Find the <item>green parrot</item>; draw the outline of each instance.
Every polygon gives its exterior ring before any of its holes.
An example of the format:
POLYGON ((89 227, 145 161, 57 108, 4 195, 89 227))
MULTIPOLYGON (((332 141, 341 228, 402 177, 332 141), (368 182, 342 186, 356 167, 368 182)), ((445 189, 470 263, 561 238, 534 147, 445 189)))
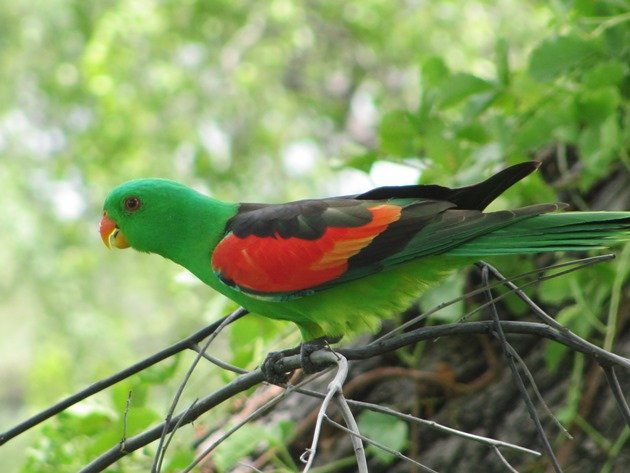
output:
POLYGON ((333 339, 351 333, 376 329, 380 321, 407 308, 429 285, 457 269, 493 255, 590 250, 630 239, 630 212, 553 212, 566 208, 565 204, 541 204, 510 210, 483 212, 487 205, 508 188, 538 168, 537 162, 525 162, 509 167, 477 185, 453 189, 437 185, 421 185, 382 187, 358 195, 297 201, 283 204, 228 203, 213 199, 174 181, 152 178, 129 181, 115 188, 105 200, 100 232, 106 247, 128 248, 161 255, 186 268, 206 284, 254 314, 296 323, 305 341, 324 338, 333 339))

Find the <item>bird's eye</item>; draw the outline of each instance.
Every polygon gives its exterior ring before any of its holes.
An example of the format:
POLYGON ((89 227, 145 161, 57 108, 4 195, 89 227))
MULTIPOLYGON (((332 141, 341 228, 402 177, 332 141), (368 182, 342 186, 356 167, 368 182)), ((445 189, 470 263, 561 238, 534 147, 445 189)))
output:
POLYGON ((125 199, 124 203, 124 207, 126 211, 133 212, 139 210, 141 206, 141 202, 139 198, 135 197, 132 196, 125 199))

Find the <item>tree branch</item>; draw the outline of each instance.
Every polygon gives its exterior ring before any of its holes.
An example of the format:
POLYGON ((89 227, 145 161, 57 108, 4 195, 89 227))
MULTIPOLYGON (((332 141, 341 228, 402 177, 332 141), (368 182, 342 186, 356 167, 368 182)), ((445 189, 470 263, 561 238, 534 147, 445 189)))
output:
MULTIPOLYGON (((180 352, 190 348, 194 350, 194 345, 214 332, 223 322, 228 317, 226 316, 182 340, 109 377, 95 383, 73 395, 68 397, 13 427, 0 435, 0 446, 15 437, 77 403, 123 380, 180 352)), ((248 312, 244 309, 238 308, 239 314, 237 318, 244 316, 248 312)))
MULTIPOLYGON (((440 326, 423 327, 388 339, 371 343, 363 347, 339 349, 335 350, 350 360, 364 359, 383 354, 420 341, 455 335, 490 334, 496 327, 493 321, 458 323, 440 326)), ((598 361, 603 366, 619 366, 630 370, 630 360, 606 351, 574 335, 570 337, 542 323, 514 321, 501 321, 500 325, 505 333, 532 335, 556 341, 585 354, 598 361)), ((263 378, 260 368, 238 377, 219 390, 202 399, 192 408, 186 412, 172 417, 170 431, 177 422, 183 425, 192 422, 204 413, 229 398, 262 382, 263 378), (184 416, 180 423, 179 416, 184 416)), ((104 453, 83 469, 81 473, 93 473, 98 472, 111 465, 128 453, 143 447, 160 437, 165 424, 160 424, 155 427, 126 440, 127 452, 121 452, 116 446, 104 453)), ((284 359, 285 366, 290 370, 300 367, 300 355, 294 355, 284 359)), ((315 363, 328 361, 319 351, 311 355, 315 363)))

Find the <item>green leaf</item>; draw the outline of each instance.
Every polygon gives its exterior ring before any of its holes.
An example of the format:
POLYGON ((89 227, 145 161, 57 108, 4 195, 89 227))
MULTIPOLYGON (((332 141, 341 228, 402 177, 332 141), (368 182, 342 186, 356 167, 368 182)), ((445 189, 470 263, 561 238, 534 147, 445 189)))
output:
POLYGON ((598 125, 605 121, 610 115, 616 115, 617 109, 620 104, 620 96, 617 88, 610 86, 594 90, 588 89, 584 90, 577 96, 577 111, 579 119, 590 125, 598 125))
POLYGON ((504 38, 499 38, 495 44, 495 51, 497 75, 497 82, 505 87, 509 86, 510 81, 509 58, 509 50, 508 41, 504 38))
MULTIPOLYGON (((424 313, 430 309, 450 300, 459 297, 462 293, 464 285, 464 279, 465 272, 462 271, 451 274, 448 278, 424 292, 419 301, 420 307, 424 313)), ((445 323, 457 321, 463 314, 464 305, 463 300, 442 309, 431 316, 431 319, 440 321, 445 323)))
POLYGON ((139 377, 133 377, 116 384, 116 385, 111 388, 111 398, 114 409, 118 412, 123 412, 127 405, 128 399, 131 406, 138 407, 143 406, 147 403, 149 391, 149 384, 147 383, 139 382, 139 377))
POLYGON ((578 144, 584 167, 584 171, 580 183, 580 188, 584 191, 588 190, 595 182, 608 174, 611 165, 617 158, 617 151, 621 145, 620 134, 618 121, 615 115, 609 115, 601 125, 589 126, 583 129, 579 137, 578 144))
POLYGON ((595 89, 611 85, 616 85, 620 84, 628 73, 628 65, 616 60, 613 60, 601 63, 596 65, 585 73, 583 77, 583 82, 587 87, 595 89))
POLYGON ((410 156, 414 154, 414 144, 417 131, 413 123, 413 118, 410 113, 402 110, 395 110, 384 115, 379 126, 379 136, 381 152, 386 155, 401 157, 410 156))
MULTIPOLYGON (((232 355, 231 363, 241 367, 246 367, 254 363, 258 363, 268 351, 268 342, 276 337, 283 329, 285 332, 292 329, 287 324, 254 314, 251 314, 246 317, 241 318, 233 324, 229 334, 229 341, 230 351, 232 355)), ((226 373, 222 369, 221 373, 226 373)), ((291 331, 295 334, 296 330, 291 331)))
MULTIPOLYGON (((587 314, 587 309, 578 304, 574 304, 566 307, 559 311, 556 317, 558 322, 572 331, 577 335, 586 338, 591 330, 592 325, 587 314)), ((552 341, 548 341, 545 353, 545 361, 548 369, 554 374, 557 370, 559 365, 570 350, 568 346, 552 341)))
MULTIPOLYGON (((571 290, 571 279, 576 277, 573 275, 564 275, 562 276, 556 277, 543 281, 538 289, 538 295, 539 300, 547 304, 551 304, 556 305, 561 303, 572 297, 571 290)), ((551 272, 546 273, 551 275, 551 272)))
POLYGON ((530 57, 529 66, 529 73, 535 79, 541 82, 551 81, 559 76, 568 72, 580 65, 586 67, 588 62, 595 57, 598 50, 592 42, 586 41, 574 35, 568 35, 543 40, 533 51, 530 57))
POLYGON ((356 169, 364 172, 369 173, 373 164, 378 158, 378 153, 371 151, 369 152, 354 156, 348 159, 343 163, 344 167, 348 167, 356 169))
POLYGON ((449 72, 448 68, 441 57, 432 57, 423 62, 421 69, 424 88, 436 88, 449 76, 449 72))
POLYGON ((545 145, 558 140, 564 141, 571 138, 574 138, 577 133, 578 124, 576 117, 575 104, 568 98, 565 100, 558 96, 555 100, 549 102, 537 109, 533 115, 529 117, 516 133, 514 140, 518 147, 523 150, 536 150, 545 145))
MULTIPOLYGON (((259 448, 265 448, 266 444, 275 442, 274 438, 276 433, 274 428, 265 427, 249 424, 237 431, 217 447, 213 455, 218 471, 226 471, 233 467, 237 462, 259 448)), ((223 426, 226 429, 230 426, 223 426)))
POLYGON ((181 358, 180 354, 177 354, 160 363, 147 368, 140 373, 139 374, 141 380, 146 383, 151 384, 156 384, 160 385, 173 378, 177 371, 181 358))
POLYGON ((146 407, 131 407, 127 413, 126 434, 128 437, 136 434, 142 431, 161 418, 160 414, 154 410, 146 407))
POLYGON ((178 449, 166 456, 168 461, 167 466, 162 470, 168 472, 175 471, 179 471, 183 470, 194 461, 195 457, 194 451, 191 449, 178 449))
POLYGON ((456 104, 470 96, 491 90, 495 87, 492 83, 468 73, 456 73, 441 83, 438 99, 439 108, 447 108, 456 104))
MULTIPOLYGON (((406 450, 408 443, 408 427, 405 422, 392 416, 381 413, 366 410, 359 415, 357 423, 361 434, 394 450, 400 452, 406 450)), ((381 463, 386 465, 391 463, 395 460, 394 456, 376 447, 369 445, 368 449, 381 463)))

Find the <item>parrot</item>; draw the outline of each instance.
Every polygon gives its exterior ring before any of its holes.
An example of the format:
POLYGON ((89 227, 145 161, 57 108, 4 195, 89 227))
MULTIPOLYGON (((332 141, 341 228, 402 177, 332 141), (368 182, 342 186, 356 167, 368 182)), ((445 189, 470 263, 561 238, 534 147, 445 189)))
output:
POLYGON ((432 284, 484 257, 605 248, 630 239, 630 211, 563 211, 568 205, 560 203, 537 204, 509 210, 485 211, 486 207, 506 190, 536 170, 541 163, 529 161, 510 166, 477 184, 456 188, 430 184, 379 187, 360 194, 276 204, 224 202, 207 196, 175 181, 159 178, 145 178, 128 181, 114 188, 105 199, 100 226, 100 236, 108 248, 132 248, 141 252, 158 254, 184 267, 204 283, 249 311, 269 318, 293 322, 301 333, 303 345, 329 340, 335 342, 345 335, 377 330, 380 322, 406 309, 432 284))

